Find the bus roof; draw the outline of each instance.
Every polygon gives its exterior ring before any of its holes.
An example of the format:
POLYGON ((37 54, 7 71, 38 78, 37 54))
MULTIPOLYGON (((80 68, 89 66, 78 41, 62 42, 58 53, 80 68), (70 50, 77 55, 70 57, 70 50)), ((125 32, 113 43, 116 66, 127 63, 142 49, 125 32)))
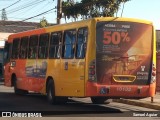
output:
POLYGON ((96 21, 122 21, 131 22, 135 22, 147 24, 152 24, 152 22, 150 21, 141 19, 131 18, 117 17, 98 17, 100 18, 95 18, 96 21))
POLYGON ((78 26, 81 27, 85 26, 94 21, 96 22, 97 21, 119 21, 134 22, 142 23, 147 24, 151 24, 152 26, 152 22, 150 21, 138 19, 132 18, 115 17, 96 17, 98 18, 93 18, 85 20, 74 22, 69 23, 61 24, 56 25, 43 28, 36 29, 22 32, 17 33, 13 34, 10 35, 9 38, 10 39, 17 37, 27 36, 32 35, 40 34, 48 32, 51 32, 54 28, 54 32, 56 28, 56 31, 59 31, 63 29, 64 30, 68 28, 69 25, 71 30, 73 28, 75 28, 75 24, 78 28, 78 26))

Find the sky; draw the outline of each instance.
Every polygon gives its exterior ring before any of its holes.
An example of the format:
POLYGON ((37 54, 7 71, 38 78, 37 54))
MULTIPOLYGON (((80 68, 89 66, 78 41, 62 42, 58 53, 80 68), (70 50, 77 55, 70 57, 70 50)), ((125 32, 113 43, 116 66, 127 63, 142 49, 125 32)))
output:
MULTIPOLYGON (((4 0, 0 0, 0 10, 2 10, 4 8, 6 8, 6 13, 7 13, 8 20, 13 20, 20 21, 25 19, 36 15, 51 9, 54 8, 57 4, 57 0, 4 0), (17 1, 17 3, 12 6, 8 8, 5 7, 7 7, 16 2, 17 1)), ((159 15, 160 9, 160 0, 131 0, 128 2, 126 2, 124 8, 122 17, 136 18, 148 20, 153 22, 155 26, 156 29, 160 29, 160 13, 159 15)), ((43 15, 26 21, 31 22, 39 22, 43 17, 46 18, 49 23, 56 23, 56 9, 55 9, 43 15)), ((121 17, 122 7, 122 5, 121 5, 117 15, 119 17, 121 17)), ((65 20, 63 19, 62 18, 61 23, 65 23, 65 20)), ((3 11, 0 11, 0 16, 2 12, 3 11)), ((81 1, 79 0, 74 0, 77 1, 81 1)), ((68 21, 71 22, 72 20, 68 21)))
MULTIPOLYGON (((156 29, 160 30, 160 0, 132 0, 128 2, 127 2, 124 7, 123 16, 123 17, 127 17, 134 18, 143 19, 151 21, 154 23, 156 29)), ((119 10, 119 15, 120 17, 121 10, 119 10)))

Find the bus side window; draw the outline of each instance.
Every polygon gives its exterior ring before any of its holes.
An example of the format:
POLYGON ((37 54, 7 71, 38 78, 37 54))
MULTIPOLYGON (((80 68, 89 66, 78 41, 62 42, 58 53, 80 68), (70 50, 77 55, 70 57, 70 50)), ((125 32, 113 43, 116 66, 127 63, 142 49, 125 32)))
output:
POLYGON ((32 35, 34 36, 30 36, 29 45, 28 54, 28 58, 33 59, 34 59, 38 56, 37 55, 38 50, 37 52, 38 48, 38 35, 32 35))
POLYGON ((21 38, 20 51, 19 58, 23 59, 27 58, 27 54, 28 44, 28 37, 27 36, 22 38, 21 38))
POLYGON ((78 34, 76 46, 76 58, 80 59, 85 58, 86 50, 87 43, 88 33, 88 29, 86 28, 81 28, 78 30, 78 34))
POLYGON ((50 59, 55 58, 60 58, 60 47, 61 49, 60 45, 61 47, 62 32, 53 32, 55 33, 51 33, 50 45, 49 52, 49 58, 52 58, 50 59))
POLYGON ((12 53, 11 56, 12 59, 18 59, 19 53, 19 49, 20 39, 18 38, 17 38, 13 39, 12 53))
POLYGON ((76 30, 68 30, 64 32, 64 38, 62 48, 62 57, 64 58, 71 59, 69 58, 74 58, 75 47, 76 37, 76 30))
POLYGON ((49 38, 49 34, 47 33, 45 34, 41 34, 40 36, 39 43, 38 54, 38 58, 45 59, 48 57, 48 48, 49 38))

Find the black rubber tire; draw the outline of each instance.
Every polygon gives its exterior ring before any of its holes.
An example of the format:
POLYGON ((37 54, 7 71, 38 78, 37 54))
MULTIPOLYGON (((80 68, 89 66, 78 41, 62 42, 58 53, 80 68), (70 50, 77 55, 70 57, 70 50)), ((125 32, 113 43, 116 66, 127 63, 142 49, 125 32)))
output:
POLYGON ((106 103, 106 99, 107 100, 109 99, 106 97, 91 97, 91 100, 93 104, 105 104, 106 103))
POLYGON ((47 87, 47 98, 49 103, 52 104, 63 104, 67 103, 68 99, 68 97, 55 96, 55 88, 54 83, 52 79, 51 78, 48 82, 47 87))
POLYGON ((49 81, 47 85, 47 98, 49 103, 51 104, 55 104, 56 103, 55 92, 54 83, 52 79, 50 80, 49 81))

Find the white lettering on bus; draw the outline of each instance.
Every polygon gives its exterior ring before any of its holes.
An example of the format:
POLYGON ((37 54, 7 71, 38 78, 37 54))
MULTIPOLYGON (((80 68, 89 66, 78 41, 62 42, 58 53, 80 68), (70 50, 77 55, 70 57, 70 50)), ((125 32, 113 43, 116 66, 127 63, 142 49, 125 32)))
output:
POLYGON ((129 87, 117 87, 117 91, 130 92, 131 90, 131 88, 129 87))
POLYGON ((105 27, 116 27, 116 25, 114 24, 106 24, 105 27))
POLYGON ((122 28, 130 28, 130 25, 122 25, 122 28))

